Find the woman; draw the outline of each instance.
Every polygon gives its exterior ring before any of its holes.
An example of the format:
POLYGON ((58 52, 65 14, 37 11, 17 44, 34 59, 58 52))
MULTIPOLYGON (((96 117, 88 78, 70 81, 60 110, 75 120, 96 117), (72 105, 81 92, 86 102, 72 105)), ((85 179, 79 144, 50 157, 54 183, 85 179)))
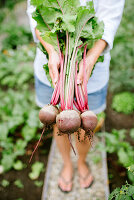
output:
MULTIPOLYGON (((113 42, 115 34, 120 23, 121 18, 123 10, 125 0, 94 0, 94 6, 96 14, 100 21, 103 20, 104 24, 104 33, 101 39, 95 43, 92 49, 89 50, 86 57, 87 61, 87 67, 86 65, 88 84, 87 88, 88 92, 88 96, 89 106, 92 111, 97 114, 105 110, 106 106, 106 99, 109 76, 110 52, 113 46, 113 42), (94 65, 101 54, 104 54, 104 63, 97 63, 90 79, 89 78, 94 65)), ((46 56, 37 48, 36 58, 34 64, 35 77, 36 97, 36 101, 38 106, 42 107, 50 102, 51 97, 53 90, 50 86, 42 66, 48 62, 49 70, 52 81, 54 86, 56 85, 58 78, 59 74, 58 70, 60 65, 59 54, 54 50, 53 46, 45 42, 41 37, 39 32, 36 28, 36 22, 32 18, 32 12, 36 9, 30 5, 30 0, 28 0, 28 7, 27 12, 29 17, 31 29, 33 34, 34 40, 37 44, 40 41, 45 48, 49 56, 49 60, 47 62, 46 56)), ((55 124, 54 129, 54 136, 56 140, 57 145, 61 154, 64 164, 59 178, 58 185, 62 191, 67 192, 71 191, 73 183, 72 179, 73 175, 73 168, 70 156, 70 145, 67 136, 57 136, 57 128, 55 124)), ((93 181, 93 178, 88 167, 86 163, 86 157, 88 152, 90 148, 90 144, 88 139, 81 143, 78 141, 76 136, 76 144, 78 155, 78 169, 80 186, 83 188, 87 188, 90 187, 93 181)), ((79 67, 79 71, 77 83, 82 85, 83 79, 83 63, 81 60, 79 67)), ((86 0, 80 0, 81 4, 85 6, 86 0)), ((84 135, 84 130, 81 130, 82 134, 82 138, 84 135)))

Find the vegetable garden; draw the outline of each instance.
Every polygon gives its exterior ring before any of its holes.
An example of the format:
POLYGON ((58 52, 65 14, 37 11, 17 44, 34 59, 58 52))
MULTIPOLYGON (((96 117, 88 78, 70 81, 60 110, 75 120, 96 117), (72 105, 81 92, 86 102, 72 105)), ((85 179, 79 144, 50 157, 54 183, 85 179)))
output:
MULTIPOLYGON (((9 199, 24 200, 29 198, 29 192, 33 193, 30 200, 40 199, 45 172, 52 136, 52 129, 48 130, 45 134, 33 159, 30 165, 28 162, 36 143, 40 136, 42 129, 42 125, 38 118, 39 109, 35 103, 34 85, 33 66, 33 62, 36 48, 28 25, 21 24, 16 14, 17 5, 21 5, 25 13, 26 3, 22 0, 11 1, 7 0, 0 3, 0 27, 0 87, 0 142, 0 188, 1 200, 9 199)), ((106 132, 102 133, 97 133, 98 137, 106 136, 106 145, 105 147, 100 143, 96 148, 107 151, 108 155, 107 161, 108 167, 109 184, 111 193, 109 199, 134 199, 134 79, 134 44, 133 16, 134 2, 131 0, 126 0, 123 18, 115 38, 114 47, 111 53, 111 71, 109 89, 107 100, 107 108, 106 113, 99 114, 98 119, 106 117, 106 132)))

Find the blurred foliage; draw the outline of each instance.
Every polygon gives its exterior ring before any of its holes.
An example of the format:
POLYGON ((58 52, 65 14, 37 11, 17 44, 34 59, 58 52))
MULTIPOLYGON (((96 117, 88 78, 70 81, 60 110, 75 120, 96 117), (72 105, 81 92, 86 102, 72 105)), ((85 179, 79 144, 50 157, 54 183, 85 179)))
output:
POLYGON ((32 85, 34 81, 33 76, 33 69, 31 65, 31 61, 33 60, 35 52, 35 49, 31 46, 24 46, 22 47, 16 51, 10 50, 4 50, 2 54, 1 52, 0 59, 0 78, 1 86, 4 87, 9 87, 15 89, 28 89, 31 83, 32 85))
POLYGON ((0 3, 0 9, 2 7, 6 7, 10 9, 14 9, 12 8, 14 7, 16 3, 23 1, 21 0, 1 0, 0 3))
POLYGON ((29 178, 32 180, 38 179, 38 178, 40 174, 44 169, 44 163, 40 162, 35 162, 32 166, 32 170, 29 174, 29 178))
POLYGON ((117 94, 113 97, 112 107, 115 111, 124 113, 125 114, 129 114, 133 113, 134 109, 134 94, 129 92, 125 92, 117 94))
POLYGON ((15 186, 21 189, 25 187, 24 186, 21 180, 19 179, 17 179, 14 183, 15 186))
POLYGON ((1 181, 1 185, 4 187, 8 187, 10 184, 10 182, 8 180, 4 179, 1 181))
MULTIPOLYGON (((98 133, 99 136, 102 137, 102 134, 105 138, 106 142, 106 146, 102 146, 104 145, 101 143, 98 144, 97 148, 102 151, 104 151, 104 150, 109 153, 116 153, 118 157, 118 162, 124 166, 127 170, 128 168, 132 169, 128 171, 128 177, 130 181, 134 184, 134 176, 133 172, 134 156, 134 146, 129 143, 131 142, 126 141, 127 137, 127 133, 126 135, 127 130, 124 129, 120 130, 113 129, 111 133, 106 132, 102 133, 98 133)), ((131 128, 130 132, 130 136, 131 138, 133 128, 132 130, 131 128)))
POLYGON ((133 19, 134 1, 132 0, 126 0, 124 12, 122 20, 119 28, 116 35, 114 43, 114 47, 111 53, 112 58, 111 61, 111 68, 110 87, 111 91, 115 93, 115 92, 126 91, 133 91, 134 89, 134 80, 133 82, 134 76, 134 36, 133 19))
POLYGON ((16 22, 16 19, 14 19, 10 22, 5 23, 4 20, 1 24, 0 34, 3 34, 5 36, 3 40, 2 41, 2 46, 1 50, 8 49, 15 49, 22 45, 28 44, 33 41, 32 38, 31 32, 29 28, 22 26, 18 26, 16 22))
POLYGON ((125 184, 127 185, 124 185, 120 188, 116 188, 110 195, 108 199, 109 200, 133 200, 134 198, 134 186, 127 183, 125 184))
POLYGON ((0 122, 1 120, 0 127, 0 170, 1 168, 0 174, 13 168, 16 170, 22 170, 25 166, 20 159, 25 154, 28 143, 32 141, 37 140, 39 135, 37 135, 38 129, 41 128, 41 125, 38 118, 38 109, 35 103, 34 90, 34 81, 33 62, 35 55, 35 46, 32 42, 32 36, 30 30, 24 27, 19 27, 16 22, 15 17, 13 22, 9 21, 5 22, 1 22, 0 36, 4 36, 0 45, 0 87, 1 85, 0 94, 0 122))

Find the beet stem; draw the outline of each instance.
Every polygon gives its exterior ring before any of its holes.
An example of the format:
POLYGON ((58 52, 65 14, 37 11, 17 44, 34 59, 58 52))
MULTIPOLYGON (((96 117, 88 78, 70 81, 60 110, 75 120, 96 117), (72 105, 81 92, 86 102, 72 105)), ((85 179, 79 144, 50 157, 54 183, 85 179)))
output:
POLYGON ((53 104, 54 100, 56 96, 59 85, 59 81, 58 81, 55 88, 53 93, 52 96, 50 104, 54 105, 53 104))
POLYGON ((62 8, 58 0, 57 1, 59 6, 63 15, 64 15, 63 9, 62 8))
POLYGON ((84 48, 84 54, 83 59, 83 63, 84 77, 84 81, 83 79, 84 86, 84 90, 85 104, 86 109, 88 106, 88 101, 87 88, 87 83, 86 70, 86 55, 87 43, 84 48))
POLYGON ((82 106, 79 98, 78 91, 77 78, 77 71, 78 61, 76 61, 75 75, 75 90, 76 98, 79 108, 80 108, 79 111, 82 111, 82 106))

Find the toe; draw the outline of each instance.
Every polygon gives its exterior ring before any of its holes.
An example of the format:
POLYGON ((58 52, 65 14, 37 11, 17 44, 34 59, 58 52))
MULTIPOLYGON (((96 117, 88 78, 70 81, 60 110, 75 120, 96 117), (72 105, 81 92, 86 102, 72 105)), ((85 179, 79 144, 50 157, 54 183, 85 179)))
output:
POLYGON ((66 188, 67 191, 71 191, 72 185, 73 184, 69 184, 66 188))

